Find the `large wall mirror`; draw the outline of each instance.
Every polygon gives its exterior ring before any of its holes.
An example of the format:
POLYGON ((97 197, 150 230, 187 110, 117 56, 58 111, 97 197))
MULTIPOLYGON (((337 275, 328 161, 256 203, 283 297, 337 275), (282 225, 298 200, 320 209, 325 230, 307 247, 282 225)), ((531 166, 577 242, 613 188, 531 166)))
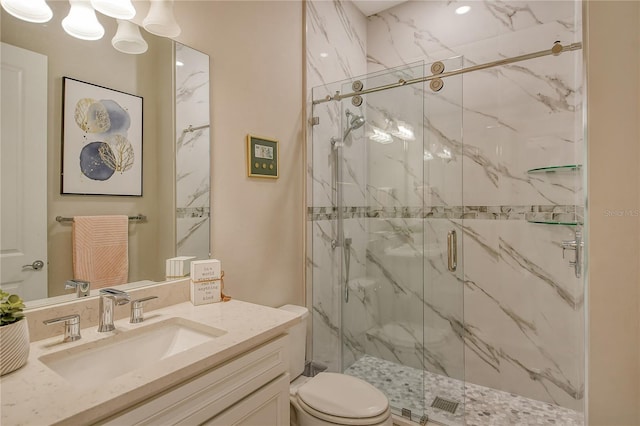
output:
POLYGON ((1 10, 2 72, 2 190, 1 194, 2 220, 2 289, 19 293, 33 306, 57 302, 76 297, 72 290, 65 290, 65 282, 73 278, 71 222, 55 219, 97 215, 145 215, 146 221, 130 221, 128 231, 129 272, 127 281, 135 286, 165 280, 165 259, 178 255, 209 256, 209 56, 167 39, 141 31, 149 49, 139 56, 116 51, 110 43, 118 25, 115 20, 98 14, 98 18, 105 29, 105 36, 99 41, 83 41, 67 35, 61 27, 61 20, 68 14, 69 2, 48 2, 54 13, 53 19, 45 24, 26 23, 1 10), (142 196, 62 195, 60 187, 63 124, 63 76, 143 98, 142 196), (5 50, 12 48, 18 61, 35 60, 24 69, 40 69, 44 74, 44 88, 37 84, 21 88, 16 82, 32 76, 9 63, 5 50), (41 251, 29 256, 23 250, 28 246, 39 246, 41 251), (9 122, 28 123, 22 127, 4 125, 9 122), (30 139, 31 147, 25 150, 22 139, 30 139))

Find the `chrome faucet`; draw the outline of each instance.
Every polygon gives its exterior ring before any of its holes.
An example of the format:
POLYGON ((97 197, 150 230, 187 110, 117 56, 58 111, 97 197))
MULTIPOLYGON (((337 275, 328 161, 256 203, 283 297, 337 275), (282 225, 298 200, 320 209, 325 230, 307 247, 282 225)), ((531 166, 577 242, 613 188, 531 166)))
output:
POLYGON ((90 292, 90 282, 82 280, 73 279, 65 282, 65 290, 72 289, 76 289, 77 298, 89 296, 90 292))
POLYGON ((124 305, 130 301, 130 297, 126 292, 110 288, 104 288, 99 291, 100 295, 99 310, 99 323, 98 332, 106 332, 115 330, 115 327, 113 323, 114 309, 114 305, 124 305))

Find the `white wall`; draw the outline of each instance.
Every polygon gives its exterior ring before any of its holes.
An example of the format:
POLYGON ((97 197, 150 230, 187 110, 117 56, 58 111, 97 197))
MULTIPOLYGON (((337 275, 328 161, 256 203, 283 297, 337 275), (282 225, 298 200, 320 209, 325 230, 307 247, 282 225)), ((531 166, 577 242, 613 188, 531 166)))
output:
POLYGON ((178 1, 175 5, 176 20, 182 23, 182 33, 177 40, 210 56, 212 147, 211 151, 212 243, 212 256, 221 260, 225 274, 225 292, 234 298, 274 306, 289 303, 303 304, 304 232, 304 168, 302 122, 303 33, 302 3, 297 1, 178 1), (280 162, 278 180, 248 178, 246 166, 246 137, 249 133, 279 140, 280 162))
POLYGON ((589 1, 587 52, 588 100, 588 115, 587 120, 589 175, 588 187, 589 213, 588 265, 589 269, 589 425, 640 425, 640 326, 640 270, 638 264, 640 221, 637 213, 640 208, 640 175, 638 166, 640 158, 639 98, 640 78, 640 3, 621 1, 589 1), (611 215, 611 212, 622 212, 621 216, 611 215))

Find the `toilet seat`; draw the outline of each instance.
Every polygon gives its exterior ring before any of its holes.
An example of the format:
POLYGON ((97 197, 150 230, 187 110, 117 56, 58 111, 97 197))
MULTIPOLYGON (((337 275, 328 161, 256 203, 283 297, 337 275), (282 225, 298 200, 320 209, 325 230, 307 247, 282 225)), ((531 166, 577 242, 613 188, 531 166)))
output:
POLYGON ((388 401, 385 395, 375 387, 360 379, 348 375, 333 373, 320 373, 299 387, 296 393, 296 399, 302 409, 314 417, 336 424, 351 425, 368 425, 381 423, 390 416, 390 411, 388 401))
POLYGON ((376 425, 383 424, 384 421, 389 418, 391 414, 388 407, 386 411, 379 415, 374 417, 360 418, 350 418, 334 416, 321 412, 309 406, 298 397, 296 401, 299 407, 307 413, 315 418, 337 425, 361 426, 376 425))

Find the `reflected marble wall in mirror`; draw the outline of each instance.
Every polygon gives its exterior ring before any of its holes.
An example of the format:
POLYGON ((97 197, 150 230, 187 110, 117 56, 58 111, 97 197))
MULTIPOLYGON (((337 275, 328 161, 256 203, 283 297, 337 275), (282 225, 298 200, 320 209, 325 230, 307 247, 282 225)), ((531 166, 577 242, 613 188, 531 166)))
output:
POLYGON ((205 259, 210 257, 209 237, 210 233, 210 163, 209 60, 208 55, 181 44, 175 42, 176 70, 175 86, 176 124, 176 245, 177 255, 187 255, 205 259))
MULTIPOLYGON (((177 226, 176 161, 177 139, 174 112, 175 94, 173 88, 182 85, 176 81, 174 41, 141 31, 149 46, 148 52, 140 55, 128 55, 115 50, 110 44, 117 27, 115 20, 98 14, 98 18, 105 28, 105 36, 97 41, 78 40, 64 33, 60 25, 69 8, 69 2, 49 2, 55 17, 45 25, 22 22, 1 10, 0 40, 4 43, 39 54, 46 59, 46 85, 38 103, 44 110, 43 118, 31 120, 43 124, 45 137, 38 141, 37 150, 45 154, 39 163, 29 160, 30 166, 42 173, 44 190, 39 196, 42 207, 36 212, 44 225, 40 234, 19 214, 5 215, 5 206, 17 204, 8 191, 2 190, 2 229, 17 229, 15 233, 2 234, 3 266, 8 254, 13 255, 20 243, 16 238, 25 236, 45 246, 45 254, 39 257, 45 265, 38 272, 28 268, 20 272, 27 276, 39 276, 39 294, 51 299, 37 301, 36 305, 52 303, 74 297, 69 290, 64 290, 64 282, 73 277, 71 250, 71 225, 54 220, 58 216, 119 214, 134 215, 141 213, 147 217, 147 222, 130 222, 129 227, 129 281, 143 284, 165 280, 165 260, 177 254, 177 226), (143 197, 60 195, 62 132, 62 80, 65 76, 143 97, 143 197)), ((194 233, 204 249, 198 249, 197 256, 208 257, 209 237, 208 228, 209 172, 207 160, 206 168, 198 166, 199 180, 184 178, 183 194, 201 194, 190 204, 201 208, 200 225, 194 233)), ((199 107, 206 106, 206 119, 201 123, 208 124, 208 89, 196 91, 199 107)), ((26 172, 15 170, 13 176, 3 175, 3 182, 17 182, 26 172)), ((208 129, 197 136, 207 150, 207 154, 198 154, 208 159, 208 129)), ((15 277, 7 277, 3 268, 2 287, 10 290, 15 277)), ((7 97, 3 90, 3 122, 7 97)), ((195 128, 201 122, 190 122, 195 128)), ((16 263, 20 267, 30 261, 16 263)), ((205 72, 208 86, 208 68, 205 72)), ((2 155, 4 162, 5 146, 2 155)))

